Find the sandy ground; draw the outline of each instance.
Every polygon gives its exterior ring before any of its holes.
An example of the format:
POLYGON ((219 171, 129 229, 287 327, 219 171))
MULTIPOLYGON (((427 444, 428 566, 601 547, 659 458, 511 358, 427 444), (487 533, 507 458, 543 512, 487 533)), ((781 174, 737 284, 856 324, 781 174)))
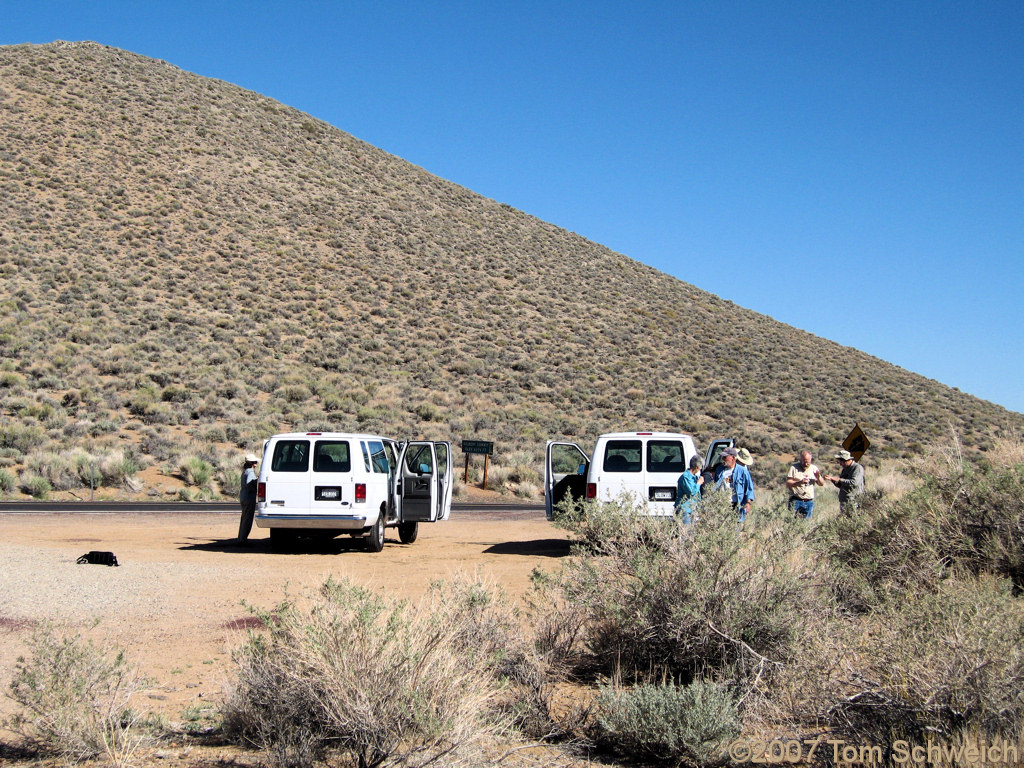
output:
MULTIPOLYGON (((244 640, 252 616, 243 603, 269 609, 287 595, 300 595, 318 587, 329 574, 385 590, 389 594, 413 597, 423 594, 434 580, 476 573, 499 585, 514 599, 528 590, 533 568, 557 570, 568 549, 563 532, 549 525, 541 511, 465 512, 455 511, 447 522, 420 526, 420 536, 412 546, 399 543, 396 529, 389 529, 382 553, 365 552, 360 541, 346 537, 280 554, 272 551, 266 530, 255 528, 248 548, 234 545, 238 515, 221 513, 65 514, 0 514, 0 685, 7 689, 16 660, 33 628, 47 619, 117 645, 150 681, 136 706, 180 723, 187 708, 210 708, 222 698, 230 674, 231 651, 244 640), (75 563, 88 550, 112 551, 120 563, 118 567, 75 563)), ((11 701, 1 702, 0 715, 10 713, 11 701)))

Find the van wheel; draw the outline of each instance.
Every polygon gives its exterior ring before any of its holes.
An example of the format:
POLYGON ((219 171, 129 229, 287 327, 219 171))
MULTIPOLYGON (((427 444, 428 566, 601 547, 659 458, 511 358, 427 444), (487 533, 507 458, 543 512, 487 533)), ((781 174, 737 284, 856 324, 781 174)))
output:
POLYGON ((366 538, 366 547, 369 552, 380 552, 383 548, 385 537, 385 516, 379 513, 377 519, 370 529, 369 535, 366 538))
POLYGON ((418 536, 418 522, 403 522, 398 525, 398 530, 400 541, 404 544, 411 544, 415 542, 418 536))

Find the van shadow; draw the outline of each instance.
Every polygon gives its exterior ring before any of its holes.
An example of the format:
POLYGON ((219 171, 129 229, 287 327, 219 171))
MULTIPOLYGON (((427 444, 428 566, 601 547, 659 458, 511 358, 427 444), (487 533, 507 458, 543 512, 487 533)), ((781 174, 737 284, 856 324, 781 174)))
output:
POLYGON ((548 557, 556 558, 568 556, 570 552, 570 542, 562 539, 538 539, 540 540, 504 542, 492 545, 483 551, 488 554, 511 555, 548 557))
MULTIPOLYGON (((323 554, 335 555, 346 552, 366 552, 366 545, 362 538, 346 537, 332 538, 319 537, 297 538, 284 544, 272 545, 270 538, 249 539, 245 545, 238 544, 235 538, 216 540, 198 540, 179 546, 178 550, 232 553, 258 553, 278 555, 323 554)), ((386 544, 400 544, 396 541, 386 540, 386 544)))

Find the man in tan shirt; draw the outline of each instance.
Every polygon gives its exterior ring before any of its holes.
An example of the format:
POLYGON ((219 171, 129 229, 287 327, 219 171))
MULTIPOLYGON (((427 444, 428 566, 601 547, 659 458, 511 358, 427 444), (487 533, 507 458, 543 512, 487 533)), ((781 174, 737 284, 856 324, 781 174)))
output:
POLYGON ((814 486, 824 486, 825 479, 820 470, 812 462, 812 453, 808 450, 803 450, 799 456, 799 460, 790 467, 786 481, 786 486, 790 493, 789 508, 794 511, 796 516, 807 520, 811 518, 814 505, 814 486))

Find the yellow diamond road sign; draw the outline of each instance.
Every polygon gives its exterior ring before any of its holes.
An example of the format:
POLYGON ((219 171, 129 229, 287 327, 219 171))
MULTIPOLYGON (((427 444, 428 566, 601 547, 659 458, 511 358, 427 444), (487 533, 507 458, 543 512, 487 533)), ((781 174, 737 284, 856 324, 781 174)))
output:
POLYGON ((843 442, 842 447, 850 452, 854 459, 859 462, 861 457, 870 445, 870 442, 857 423, 843 442))

